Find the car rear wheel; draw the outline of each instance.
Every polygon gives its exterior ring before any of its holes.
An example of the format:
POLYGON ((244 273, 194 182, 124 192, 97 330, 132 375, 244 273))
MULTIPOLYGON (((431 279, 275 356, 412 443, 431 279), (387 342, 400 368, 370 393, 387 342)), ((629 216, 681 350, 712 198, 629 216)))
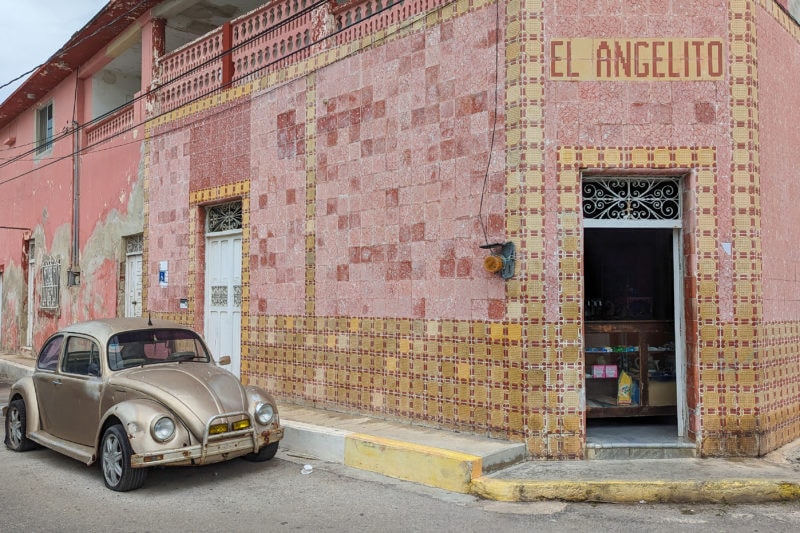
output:
POLYGON ((7 412, 5 423, 6 438, 5 441, 8 448, 14 451, 21 452, 35 448, 36 444, 28 438, 26 433, 27 423, 26 407, 23 400, 18 398, 10 402, 7 412))
POLYGON ((133 490, 141 487, 146 478, 147 470, 143 468, 135 469, 130 466, 132 451, 130 444, 121 425, 113 425, 106 429, 102 439, 101 456, 101 463, 105 484, 109 489, 121 492, 133 490))
POLYGON ((249 461, 256 462, 261 462, 266 461, 272 459, 276 455, 278 448, 279 442, 274 442, 263 447, 256 453, 250 453, 244 456, 243 455, 244 459, 249 461))

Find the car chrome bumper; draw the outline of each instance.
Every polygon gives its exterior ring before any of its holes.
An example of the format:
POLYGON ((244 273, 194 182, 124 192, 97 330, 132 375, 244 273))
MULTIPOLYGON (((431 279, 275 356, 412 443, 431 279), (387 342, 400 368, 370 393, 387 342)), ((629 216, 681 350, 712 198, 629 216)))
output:
POLYGON ((135 454, 131 455, 131 468, 140 468, 161 465, 185 465, 192 464, 196 465, 219 462, 255 452, 264 446, 278 441, 283 438, 284 428, 280 427, 263 431, 261 434, 255 435, 251 433, 181 448, 135 454))

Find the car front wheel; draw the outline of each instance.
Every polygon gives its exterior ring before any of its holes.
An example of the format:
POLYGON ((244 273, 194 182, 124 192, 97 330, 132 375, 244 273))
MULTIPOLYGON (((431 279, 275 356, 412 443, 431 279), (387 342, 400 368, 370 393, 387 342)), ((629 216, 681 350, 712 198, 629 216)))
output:
POLYGON ((5 423, 6 436, 5 440, 7 447, 11 450, 19 452, 29 450, 36 447, 36 444, 28 438, 26 433, 27 423, 26 406, 22 399, 17 398, 9 403, 5 423))
POLYGON ((109 489, 121 492, 133 490, 141 487, 146 478, 147 470, 143 468, 135 469, 130 466, 132 451, 130 444, 121 425, 114 425, 107 428, 102 438, 101 461, 105 484, 109 489))
POLYGON ((274 442, 263 447, 256 453, 250 453, 244 456, 243 455, 244 459, 249 461, 256 462, 261 462, 266 461, 271 459, 275 456, 278 449, 279 442, 274 442))

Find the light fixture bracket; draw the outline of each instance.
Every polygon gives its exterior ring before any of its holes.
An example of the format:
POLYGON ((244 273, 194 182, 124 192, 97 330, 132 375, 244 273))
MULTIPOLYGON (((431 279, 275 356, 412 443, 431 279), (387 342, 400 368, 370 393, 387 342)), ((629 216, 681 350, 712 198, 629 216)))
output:
POLYGON ((513 277, 515 270, 515 246, 513 242, 508 241, 503 243, 494 243, 482 245, 479 247, 482 249, 488 249, 492 251, 492 255, 502 259, 502 266, 497 272, 501 275, 503 279, 509 279, 513 277))

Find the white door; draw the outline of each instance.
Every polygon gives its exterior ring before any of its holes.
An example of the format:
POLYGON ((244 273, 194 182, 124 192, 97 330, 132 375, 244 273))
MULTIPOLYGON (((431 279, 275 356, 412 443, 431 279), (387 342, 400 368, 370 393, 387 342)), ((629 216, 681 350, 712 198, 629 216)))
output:
POLYGON ((138 317, 142 315, 142 254, 129 254, 126 258, 125 287, 125 317, 138 317))
POLYGON ((27 300, 27 317, 26 340, 26 346, 32 349, 33 343, 34 315, 35 304, 34 301, 34 283, 36 271, 35 258, 35 245, 32 239, 29 243, 29 262, 28 277, 27 300))
POLYGON ((205 320, 205 337, 216 361, 225 356, 230 356, 232 362, 226 368, 239 377, 241 358, 241 283, 242 261, 242 235, 240 230, 207 235, 206 246, 205 320))

